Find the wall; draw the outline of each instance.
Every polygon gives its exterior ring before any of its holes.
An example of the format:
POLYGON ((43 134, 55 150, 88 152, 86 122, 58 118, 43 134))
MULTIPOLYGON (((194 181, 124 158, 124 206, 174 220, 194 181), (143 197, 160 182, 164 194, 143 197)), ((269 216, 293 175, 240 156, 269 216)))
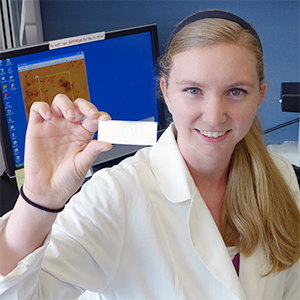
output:
MULTIPOLYGON (((221 9, 237 14, 253 24, 262 39, 265 57, 266 79, 268 86, 268 91, 265 102, 261 106, 260 111, 264 120, 264 128, 267 129, 289 120, 297 118, 299 114, 281 112, 281 107, 279 103, 281 82, 291 82, 300 81, 300 63, 299 58, 300 52, 299 48, 300 42, 300 1, 190 1, 145 1, 141 0, 129 1, 109 1, 95 0, 91 1, 85 0, 79 1, 41 0, 42 16, 45 40, 57 39, 70 36, 105 30, 106 31, 151 23, 157 23, 159 36, 160 50, 162 54, 169 35, 177 23, 185 17, 202 9, 221 9)), ((294 141, 298 140, 298 123, 297 123, 267 135, 267 139, 280 144, 286 140, 294 141)))
MULTIPOLYGON (((169 35, 177 23, 185 17, 200 10, 217 8, 237 14, 253 24, 260 36, 264 47, 266 81, 268 85, 267 97, 259 110, 264 120, 264 128, 267 129, 289 120, 297 118, 300 114, 292 113, 282 113, 279 102, 281 82, 291 82, 300 81, 300 63, 299 59, 300 53, 300 1, 294 1, 180 1, 172 0, 158 1, 154 0, 150 1, 139 0, 129 1, 123 1, 83 0, 79 1, 71 0, 40 0, 44 35, 44 40, 51 40, 105 30, 106 31, 152 23, 157 23, 158 27, 160 50, 162 54, 169 35)), ((294 141, 298 140, 298 123, 297 123, 266 135, 266 143, 281 143, 287 140, 294 141)))

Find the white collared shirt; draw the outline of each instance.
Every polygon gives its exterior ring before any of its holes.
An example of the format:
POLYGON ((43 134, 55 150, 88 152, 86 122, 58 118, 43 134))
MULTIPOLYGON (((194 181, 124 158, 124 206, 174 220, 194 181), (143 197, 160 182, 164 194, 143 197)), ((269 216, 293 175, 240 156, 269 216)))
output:
MULTIPOLYGON (((300 262, 286 271, 264 277, 259 276, 265 272, 263 253, 259 250, 248 259, 241 254, 240 269, 240 278, 236 273, 229 254, 217 227, 196 186, 177 147, 171 125, 154 147, 142 149, 133 157, 110 169, 105 169, 96 173, 73 198, 66 208, 58 217, 48 238, 43 246, 25 258, 13 271, 0 281, 0 299, 77 299, 84 290, 89 290, 99 293, 99 299, 157 299, 161 300, 174 299, 233 299, 253 300, 266 299, 299 299, 300 262)), ((298 185, 292 168, 287 161, 275 155, 274 159, 299 201, 300 197, 298 185)))

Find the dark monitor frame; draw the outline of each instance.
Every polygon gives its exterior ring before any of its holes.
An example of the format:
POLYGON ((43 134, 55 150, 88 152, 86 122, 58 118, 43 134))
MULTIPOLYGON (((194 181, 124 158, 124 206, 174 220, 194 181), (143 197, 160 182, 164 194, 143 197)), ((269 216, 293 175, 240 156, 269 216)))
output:
MULTIPOLYGON (((16 168, 13 153, 7 121, 2 93, 0 93, 0 134, 3 156, 7 174, 10 177, 14 177, 16 168)), ((155 63, 159 56, 159 51, 157 29, 157 24, 150 24, 135 27, 111 31, 105 32, 105 39, 109 39, 146 32, 150 32, 152 40, 152 49, 155 63)), ((14 48, 0 51, 0 59, 4 59, 28 54, 41 52, 49 50, 51 41, 36 45, 14 48)), ((100 155, 93 164, 93 166, 113 160, 119 157, 123 157, 127 155, 130 155, 142 147, 137 146, 123 145, 125 146, 116 145, 113 150, 108 152, 104 155, 100 155)), ((158 99, 158 103, 159 131, 164 130, 166 126, 165 113, 165 106, 163 102, 158 99)))

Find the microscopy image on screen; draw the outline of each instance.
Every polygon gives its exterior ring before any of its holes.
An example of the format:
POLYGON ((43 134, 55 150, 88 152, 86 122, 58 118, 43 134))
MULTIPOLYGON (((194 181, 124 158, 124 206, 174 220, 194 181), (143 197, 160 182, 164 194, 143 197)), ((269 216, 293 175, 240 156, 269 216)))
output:
POLYGON ((19 66, 19 73, 26 113, 28 120, 31 104, 36 101, 44 101, 51 104, 55 96, 60 93, 65 94, 73 101, 80 97, 90 101, 88 87, 84 56, 81 54, 52 60, 29 63, 24 66, 19 66))

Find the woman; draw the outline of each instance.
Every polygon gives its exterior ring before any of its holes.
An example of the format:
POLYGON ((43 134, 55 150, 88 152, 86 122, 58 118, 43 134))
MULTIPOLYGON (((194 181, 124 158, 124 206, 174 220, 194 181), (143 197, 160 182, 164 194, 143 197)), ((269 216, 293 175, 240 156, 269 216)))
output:
POLYGON ((32 108, 26 141, 25 180, 22 192, 12 213, 4 218, 1 239, 1 272, 4 276, 0 285, 3 298, 75 299, 86 290, 97 292, 102 299, 299 299, 299 224, 300 218, 296 202, 300 200, 299 190, 293 169, 286 160, 268 152, 263 144, 261 129, 255 114, 266 93, 264 79, 261 43, 254 29, 243 20, 227 12, 208 11, 195 14, 178 25, 170 42, 166 55, 161 61, 161 90, 174 121, 154 147, 141 150, 133 157, 112 168, 99 171, 72 199, 64 211, 57 215, 66 201, 77 189, 92 162, 99 152, 110 149, 110 145, 91 140, 96 127, 97 118, 110 119, 105 113, 99 113, 90 103, 80 99, 73 104, 63 95, 56 96, 50 109, 47 104, 35 103, 32 108), (86 119, 79 123, 85 114, 86 119))

